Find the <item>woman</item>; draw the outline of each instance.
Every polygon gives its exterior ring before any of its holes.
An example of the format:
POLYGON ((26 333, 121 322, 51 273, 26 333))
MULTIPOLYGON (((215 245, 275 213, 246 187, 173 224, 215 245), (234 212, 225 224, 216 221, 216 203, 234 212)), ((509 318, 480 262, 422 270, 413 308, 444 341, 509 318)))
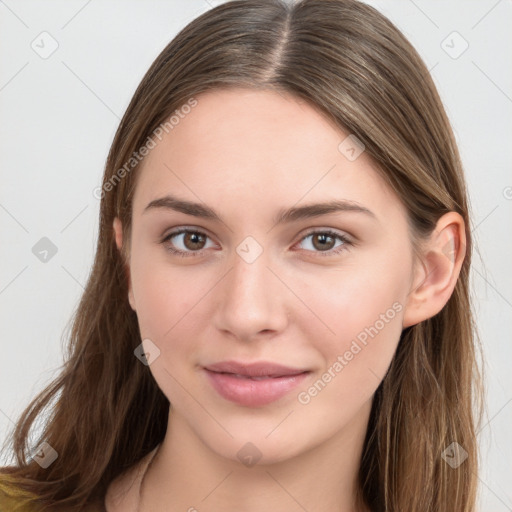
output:
POLYGON ((120 124, 107 161, 102 187, 95 192, 101 200, 100 232, 95 262, 74 322, 68 361, 60 376, 25 410, 12 435, 18 467, 3 468, 3 487, 24 510, 92 510, 123 511, 226 510, 433 511, 475 511, 477 456, 473 399, 480 397, 468 281, 472 249, 467 196, 461 162, 447 116, 423 61, 397 28, 374 8, 354 0, 250 1, 231 1, 205 13, 186 26, 162 52, 142 80, 120 124), (39 413, 55 397, 56 402, 35 452, 30 451, 27 432, 39 413))

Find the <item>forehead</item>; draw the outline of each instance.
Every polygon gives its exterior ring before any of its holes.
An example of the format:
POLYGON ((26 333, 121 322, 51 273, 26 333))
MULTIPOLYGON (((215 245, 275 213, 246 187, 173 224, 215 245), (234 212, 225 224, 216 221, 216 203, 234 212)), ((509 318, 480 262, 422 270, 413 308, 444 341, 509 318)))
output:
POLYGON ((339 148, 350 134, 337 126, 315 106, 297 97, 268 90, 230 89, 210 91, 196 96, 197 105, 166 133, 143 161, 134 199, 134 215, 141 214, 147 203, 166 194, 170 194, 195 201, 203 201, 219 211, 226 211, 235 206, 269 212, 269 217, 280 207, 293 205, 300 201, 309 202, 332 199, 346 199, 368 205, 375 211, 395 208, 402 216, 404 211, 397 197, 379 175, 371 159, 364 152, 352 162, 339 148))

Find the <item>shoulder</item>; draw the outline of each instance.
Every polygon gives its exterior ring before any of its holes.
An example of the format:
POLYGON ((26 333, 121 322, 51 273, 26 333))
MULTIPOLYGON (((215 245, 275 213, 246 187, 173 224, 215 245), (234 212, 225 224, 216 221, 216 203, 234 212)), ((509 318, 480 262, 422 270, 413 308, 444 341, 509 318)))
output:
POLYGON ((35 503, 37 497, 35 494, 20 488, 15 479, 7 473, 3 472, 1 467, 0 470, 0 511, 33 512, 39 512, 42 508, 35 503))
MULTIPOLYGON (((3 468, 0 467, 0 512, 43 512, 43 505, 37 503, 37 495, 20 487, 17 480, 8 473, 2 472, 3 468)), ((88 512, 103 512, 104 508, 100 504, 96 504, 86 510, 88 512)))

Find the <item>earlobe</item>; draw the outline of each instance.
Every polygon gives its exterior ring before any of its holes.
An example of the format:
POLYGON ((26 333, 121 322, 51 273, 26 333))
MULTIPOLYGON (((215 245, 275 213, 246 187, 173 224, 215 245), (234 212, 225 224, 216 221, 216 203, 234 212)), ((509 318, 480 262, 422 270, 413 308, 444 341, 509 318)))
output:
MULTIPOLYGON (((113 223, 113 227, 116 245, 121 255, 122 259, 124 259, 123 254, 123 237, 122 224, 121 220, 117 217, 115 217, 113 223)), ((129 303, 131 307, 134 311, 136 310, 131 281, 130 268, 128 263, 124 263, 125 273, 127 279, 128 285, 128 297, 129 303)))
POLYGON ((461 215, 455 212, 449 212, 440 218, 424 250, 420 269, 417 274, 410 291, 408 297, 403 320, 403 328, 409 327, 434 316, 441 311, 448 301, 453 292, 464 260, 466 248, 465 224, 461 215))

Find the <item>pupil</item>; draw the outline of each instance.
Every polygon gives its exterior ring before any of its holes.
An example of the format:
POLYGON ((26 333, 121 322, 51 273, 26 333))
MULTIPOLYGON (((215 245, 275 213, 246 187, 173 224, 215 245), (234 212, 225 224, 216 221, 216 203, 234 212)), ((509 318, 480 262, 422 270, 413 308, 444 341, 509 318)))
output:
MULTIPOLYGON (((314 238, 315 242, 317 240, 321 240, 321 242, 319 246, 317 248, 316 244, 314 244, 317 249, 326 249, 326 239, 331 239, 332 241, 332 237, 330 235, 320 234, 314 238)), ((327 247, 328 250, 331 247, 327 247)), ((329 245, 328 241, 327 244, 328 245, 329 245)))
POLYGON ((188 233, 185 238, 186 242, 191 240, 192 247, 187 247, 190 249, 197 249, 201 247, 197 247, 198 243, 200 246, 202 241, 201 238, 203 238, 200 234, 196 233, 188 233))

